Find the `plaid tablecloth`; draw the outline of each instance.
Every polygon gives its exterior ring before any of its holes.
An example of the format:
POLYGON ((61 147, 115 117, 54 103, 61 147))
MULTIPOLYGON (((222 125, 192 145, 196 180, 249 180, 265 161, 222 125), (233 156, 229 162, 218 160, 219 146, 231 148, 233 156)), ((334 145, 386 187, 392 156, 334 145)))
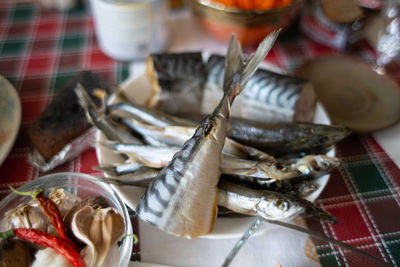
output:
MULTIPOLYGON (((27 130, 60 87, 78 71, 85 69, 94 71, 114 83, 122 82, 129 74, 128 65, 108 58, 99 50, 94 34, 93 23, 87 7, 80 8, 67 12, 44 10, 37 6, 26 4, 0 3, 0 74, 9 79, 16 88, 20 96, 23 111, 21 127, 13 149, 5 161, 0 167, 0 199, 9 193, 9 184, 17 187, 44 174, 27 162, 27 157, 30 147, 27 130)), ((340 223, 333 225, 312 221, 307 221, 310 228, 315 229, 363 250, 396 266, 400 264, 400 171, 371 135, 353 135, 337 145, 337 154, 342 160, 341 166, 333 172, 328 185, 318 201, 319 204, 337 217, 340 223)), ((301 37, 299 39, 281 38, 268 56, 268 60, 283 68, 290 70, 303 61, 324 53, 337 53, 333 49, 317 44, 307 38, 301 37)), ((365 266, 373 264, 358 256, 330 245, 315 241, 319 260, 323 266, 365 266)), ((72 161, 54 169, 48 173, 67 171, 99 174, 91 168, 98 164, 94 150, 90 149, 72 161)), ((362 51, 361 56, 365 58, 372 58, 374 53, 367 49, 362 51)))

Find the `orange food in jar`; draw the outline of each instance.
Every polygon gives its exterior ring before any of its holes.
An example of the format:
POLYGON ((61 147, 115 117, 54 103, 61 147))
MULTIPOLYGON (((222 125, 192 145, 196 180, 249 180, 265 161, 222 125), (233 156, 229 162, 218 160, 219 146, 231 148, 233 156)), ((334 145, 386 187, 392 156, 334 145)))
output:
POLYGON ((230 7, 234 7, 242 9, 251 10, 265 10, 287 6, 291 4, 293 0, 211 0, 230 7))

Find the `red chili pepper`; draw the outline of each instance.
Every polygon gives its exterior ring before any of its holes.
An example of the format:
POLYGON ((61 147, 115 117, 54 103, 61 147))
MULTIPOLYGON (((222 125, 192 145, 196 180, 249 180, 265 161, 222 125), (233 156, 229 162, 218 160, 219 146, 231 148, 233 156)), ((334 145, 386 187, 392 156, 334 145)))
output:
POLYGON ((75 267, 85 267, 86 265, 82 258, 77 250, 76 250, 65 240, 61 238, 39 230, 37 229, 20 228, 16 228, 6 232, 0 232, 0 238, 6 238, 17 237, 26 241, 37 244, 46 246, 55 250, 62 255, 75 267))
POLYGON ((55 228, 60 237, 67 241, 75 250, 78 250, 74 242, 68 237, 67 233, 67 229, 64 223, 63 218, 58 208, 57 204, 45 195, 43 189, 38 189, 33 191, 27 192, 22 192, 17 190, 10 186, 11 190, 16 193, 22 195, 28 195, 37 201, 40 208, 46 215, 50 220, 52 224, 55 228))

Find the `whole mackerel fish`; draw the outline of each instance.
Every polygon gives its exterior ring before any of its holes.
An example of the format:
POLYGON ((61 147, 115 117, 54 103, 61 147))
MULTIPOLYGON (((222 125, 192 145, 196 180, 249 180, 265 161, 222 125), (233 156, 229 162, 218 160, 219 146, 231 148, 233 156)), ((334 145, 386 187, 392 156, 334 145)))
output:
POLYGON ((217 186, 220 176, 219 166, 221 161, 221 154, 228 126, 231 106, 235 98, 243 89, 256 70, 259 64, 266 56, 280 32, 276 31, 267 36, 245 63, 241 46, 233 34, 229 44, 225 66, 224 88, 224 95, 214 111, 203 119, 193 135, 174 156, 172 160, 162 169, 156 179, 150 184, 137 207, 137 214, 143 220, 171 234, 182 237, 193 238, 208 234, 212 231, 217 213, 217 186))

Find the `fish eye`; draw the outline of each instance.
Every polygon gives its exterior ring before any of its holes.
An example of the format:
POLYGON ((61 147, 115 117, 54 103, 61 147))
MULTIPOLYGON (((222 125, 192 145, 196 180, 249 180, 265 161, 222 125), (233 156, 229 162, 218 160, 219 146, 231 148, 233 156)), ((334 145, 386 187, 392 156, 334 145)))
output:
POLYGON ((279 200, 278 200, 276 204, 276 205, 279 209, 283 211, 287 211, 289 208, 289 203, 287 201, 279 200))
POLYGON ((209 122, 206 126, 204 132, 204 136, 208 136, 211 133, 215 126, 215 122, 211 120, 209 120, 209 122))
POLYGON ((328 169, 329 167, 329 163, 324 161, 320 161, 322 162, 319 162, 319 167, 322 169, 328 169))

